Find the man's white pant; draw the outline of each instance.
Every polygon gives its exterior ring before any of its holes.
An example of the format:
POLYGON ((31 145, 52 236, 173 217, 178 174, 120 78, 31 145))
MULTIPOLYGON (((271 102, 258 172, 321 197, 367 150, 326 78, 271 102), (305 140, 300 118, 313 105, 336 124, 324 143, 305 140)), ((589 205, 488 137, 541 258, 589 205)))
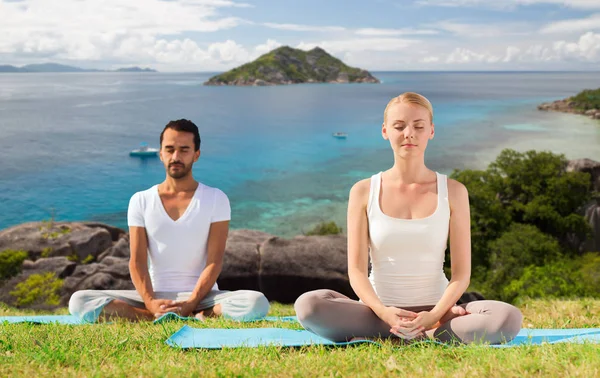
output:
MULTIPOLYGON (((229 291, 211 290, 196 307, 197 312, 220 304, 224 318, 241 321, 246 321, 260 319, 268 313, 269 303, 266 297, 260 292, 248 290, 229 291)), ((91 323, 96 322, 104 307, 113 300, 117 299, 125 302, 133 307, 145 309, 145 305, 137 290, 82 290, 74 293, 71 297, 69 303, 69 312, 83 321, 91 323)), ((192 292, 155 292, 155 299, 167 299, 177 301, 185 301, 191 296, 192 292)))

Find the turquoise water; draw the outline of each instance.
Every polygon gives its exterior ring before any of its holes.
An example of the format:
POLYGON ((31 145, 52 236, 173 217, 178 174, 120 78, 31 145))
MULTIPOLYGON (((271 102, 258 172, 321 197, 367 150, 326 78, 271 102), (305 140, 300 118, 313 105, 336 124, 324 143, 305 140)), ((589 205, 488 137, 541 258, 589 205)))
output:
POLYGON ((258 229, 282 235, 298 234, 320 221, 333 219, 344 225, 347 194, 353 182, 391 166, 391 152, 380 134, 383 109, 390 98, 404 91, 418 91, 432 100, 435 111, 436 137, 428 147, 427 164, 433 169, 449 173, 455 168, 484 168, 504 146, 519 149, 548 149, 566 154, 570 158, 588 157, 600 161, 600 124, 585 117, 536 111, 537 103, 566 97, 586 88, 600 87, 600 73, 441 73, 379 72, 375 75, 384 82, 379 85, 353 84, 346 85, 320 84, 271 87, 205 87, 201 85, 210 74, 146 74, 124 73, 46 74, 0 74, 0 229, 24 222, 54 217, 59 220, 95 220, 126 228, 126 210, 130 195, 164 180, 164 169, 159 159, 130 158, 127 153, 144 141, 156 147, 161 129, 170 119, 189 118, 199 126, 202 139, 202 156, 194 168, 194 176, 202 182, 223 189, 230 197, 233 212, 232 227, 258 229), (346 140, 334 139, 331 134, 338 131, 349 133, 346 140))

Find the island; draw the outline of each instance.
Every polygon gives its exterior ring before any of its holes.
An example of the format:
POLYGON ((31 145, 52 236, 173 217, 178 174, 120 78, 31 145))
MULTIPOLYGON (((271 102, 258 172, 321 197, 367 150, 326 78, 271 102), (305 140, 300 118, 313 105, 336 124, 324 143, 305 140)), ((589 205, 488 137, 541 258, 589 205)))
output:
POLYGON ((359 68, 349 67, 340 60, 332 56, 321 48, 316 47, 308 51, 283 46, 263 55, 251 62, 210 78, 204 85, 216 85, 257 86, 308 83, 378 83, 381 82, 367 71, 359 68))
POLYGON ((9 65, 0 65, 0 73, 50 73, 73 72, 145 72, 157 72, 157 71, 149 68, 131 67, 121 68, 113 70, 85 69, 73 66, 54 63, 45 63, 41 64, 31 64, 20 67, 9 65))
POLYGON ((555 111, 585 115, 593 119, 600 119, 600 88, 593 90, 587 89, 582 91, 576 95, 565 99, 559 100, 549 103, 545 103, 538 105, 538 110, 549 111, 555 111))

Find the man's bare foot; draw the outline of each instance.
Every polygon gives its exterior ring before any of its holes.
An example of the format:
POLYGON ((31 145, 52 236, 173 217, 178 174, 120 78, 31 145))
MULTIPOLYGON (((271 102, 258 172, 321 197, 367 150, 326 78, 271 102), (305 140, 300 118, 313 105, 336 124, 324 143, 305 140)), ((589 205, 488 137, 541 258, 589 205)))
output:
POLYGON ((193 316, 198 320, 203 321, 206 319, 205 315, 201 312, 198 313, 193 316))
POLYGON ((442 317, 439 321, 440 325, 449 321, 456 317, 463 316, 469 314, 466 310, 466 309, 460 306, 454 306, 448 310, 442 317))

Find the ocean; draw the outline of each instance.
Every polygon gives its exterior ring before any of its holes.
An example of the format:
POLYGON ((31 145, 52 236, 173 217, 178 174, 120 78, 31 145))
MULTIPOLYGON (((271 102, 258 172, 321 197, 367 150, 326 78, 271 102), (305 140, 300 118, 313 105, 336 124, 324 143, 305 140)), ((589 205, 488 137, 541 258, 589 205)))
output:
POLYGON ((436 138, 429 143, 425 161, 430 168, 443 173, 451 173, 453 169, 485 168, 503 148, 547 150, 564 154, 570 159, 585 157, 600 161, 600 122, 576 115, 542 112, 535 109, 539 103, 565 98, 587 88, 600 88, 600 72, 374 72, 383 84, 314 84, 268 87, 214 87, 201 85, 212 75, 208 73, 82 73, 0 74, 0 229, 26 222, 52 219, 70 221, 98 221, 125 228, 128 201, 132 194, 165 180, 164 169, 159 159, 132 158, 127 154, 142 142, 158 148, 159 135, 168 120, 187 118, 199 125, 202 141, 201 156, 193 171, 196 180, 221 189, 229 196, 232 207, 232 228, 252 228, 283 236, 302 234, 319 222, 334 220, 344 228, 347 196, 353 183, 390 167, 393 162, 391 150, 380 134, 383 110, 389 99, 405 91, 416 91, 428 97, 433 104, 436 138), (333 132, 345 132, 349 136, 344 140, 333 138, 333 132))

